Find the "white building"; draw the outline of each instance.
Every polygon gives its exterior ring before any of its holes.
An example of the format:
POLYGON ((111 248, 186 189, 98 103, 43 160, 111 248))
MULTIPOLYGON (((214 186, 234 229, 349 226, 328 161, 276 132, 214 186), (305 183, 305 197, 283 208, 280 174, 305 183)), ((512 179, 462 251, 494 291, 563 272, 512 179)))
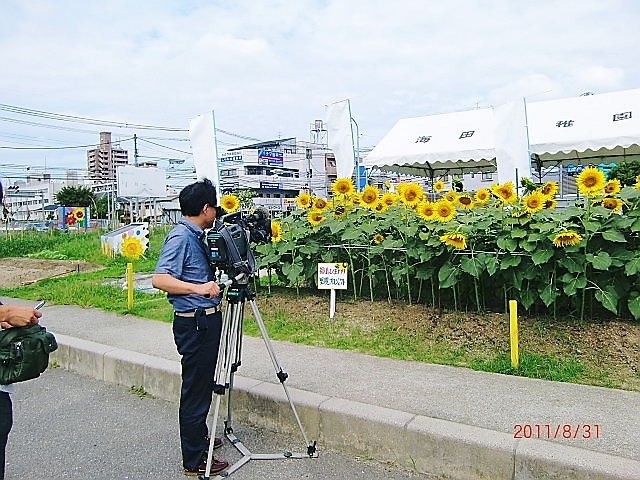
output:
POLYGON ((332 181, 336 179, 335 158, 325 145, 298 141, 294 138, 288 138, 264 142, 231 149, 221 155, 219 161, 219 174, 220 186, 223 193, 241 189, 250 189, 258 195, 254 200, 254 204, 264 206, 271 210, 280 210, 284 211, 296 209, 295 199, 301 191, 307 191, 312 194, 326 198, 332 181))

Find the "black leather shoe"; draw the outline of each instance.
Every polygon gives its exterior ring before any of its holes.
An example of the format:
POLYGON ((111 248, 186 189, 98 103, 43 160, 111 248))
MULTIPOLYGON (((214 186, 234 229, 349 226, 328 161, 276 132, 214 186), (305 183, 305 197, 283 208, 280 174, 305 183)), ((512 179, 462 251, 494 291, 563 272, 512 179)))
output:
MULTIPOLYGON (((215 450, 222 447, 223 446, 223 442, 222 438, 216 437, 215 436, 214 445, 214 450, 215 450)), ((208 434, 205 438, 207 443, 207 449, 208 451, 208 446, 210 442, 210 437, 208 434)))
MULTIPOLYGON (((211 466, 210 475, 216 475, 227 468, 229 466, 228 462, 224 460, 219 460, 213 457, 211 466)), ((204 476, 206 472, 206 461, 204 461, 194 469, 185 468, 183 473, 187 476, 204 476)))

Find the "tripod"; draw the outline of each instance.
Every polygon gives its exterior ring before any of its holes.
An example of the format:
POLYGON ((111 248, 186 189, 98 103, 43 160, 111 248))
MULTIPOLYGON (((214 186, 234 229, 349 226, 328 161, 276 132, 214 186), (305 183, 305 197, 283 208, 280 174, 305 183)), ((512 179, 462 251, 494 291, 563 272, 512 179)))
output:
POLYGON ((224 283, 227 287, 222 300, 226 304, 222 318, 222 328, 221 337, 214 380, 214 390, 216 394, 213 423, 211 433, 204 479, 209 479, 212 462, 216 427, 222 395, 228 392, 227 409, 227 417, 224 423, 224 434, 234 447, 242 454, 242 458, 218 475, 225 477, 230 475, 251 460, 277 460, 294 458, 298 459, 307 458, 317 458, 316 442, 309 442, 302 424, 285 382, 288 376, 281 368, 276 357, 272 344, 255 300, 255 294, 248 286, 249 275, 242 273, 231 280, 224 283), (232 421, 232 396, 234 375, 241 363, 242 340, 244 309, 247 300, 250 305, 276 372, 276 376, 282 385, 290 406, 307 447, 306 453, 296 453, 287 451, 279 454, 254 454, 234 435, 232 421))

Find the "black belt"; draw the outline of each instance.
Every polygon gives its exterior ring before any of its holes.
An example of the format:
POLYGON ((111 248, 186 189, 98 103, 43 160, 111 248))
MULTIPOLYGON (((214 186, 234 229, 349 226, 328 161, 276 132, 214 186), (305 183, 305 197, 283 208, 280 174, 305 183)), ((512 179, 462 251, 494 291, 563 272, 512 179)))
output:
MULTIPOLYGON (((193 311, 181 312, 174 311, 174 315, 182 317, 187 317, 194 318, 196 313, 196 310, 193 311)), ((219 311, 219 307, 217 306, 213 306, 215 307, 211 307, 204 309, 205 316, 206 315, 210 315, 215 313, 219 311)))

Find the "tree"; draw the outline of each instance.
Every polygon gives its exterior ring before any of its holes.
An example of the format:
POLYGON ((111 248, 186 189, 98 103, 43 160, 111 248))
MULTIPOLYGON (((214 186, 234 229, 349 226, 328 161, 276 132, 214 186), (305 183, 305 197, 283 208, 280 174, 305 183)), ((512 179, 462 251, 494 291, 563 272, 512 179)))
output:
POLYGON ((57 203, 63 206, 86 207, 95 204, 95 194, 90 188, 82 186, 64 186, 55 196, 57 203))
POLYGON ((636 179, 640 174, 640 162, 636 161, 631 162, 618 164, 614 167, 610 169, 607 175, 607 179, 618 179, 623 186, 631 186, 636 183, 636 179))

